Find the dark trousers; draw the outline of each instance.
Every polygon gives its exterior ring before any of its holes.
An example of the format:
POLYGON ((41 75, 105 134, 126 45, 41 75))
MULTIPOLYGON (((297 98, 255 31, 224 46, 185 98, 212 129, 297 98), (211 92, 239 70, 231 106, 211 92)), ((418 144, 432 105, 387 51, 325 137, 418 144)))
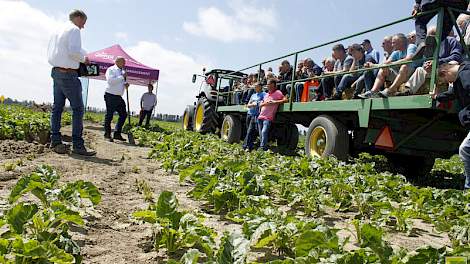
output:
POLYGON ((246 119, 246 123, 247 131, 245 139, 243 144, 243 148, 246 149, 252 150, 254 146, 254 141, 255 141, 258 128, 257 121, 257 117, 255 116, 247 115, 246 119))
POLYGON ((151 117, 153 110, 153 109, 149 110, 143 110, 140 112, 139 125, 140 127, 142 124, 144 119, 146 118, 146 126, 149 126, 151 117))
POLYGON ((330 98, 332 95, 333 90, 335 86, 334 77, 326 77, 321 80, 321 87, 319 87, 319 92, 318 96, 323 96, 326 98, 330 98))
POLYGON ((61 132, 60 134, 62 113, 65 105, 66 99, 68 99, 73 112, 72 117, 72 139, 74 148, 79 148, 83 147, 84 143, 82 136, 83 128, 83 122, 84 108, 82 96, 82 87, 77 72, 62 72, 58 69, 54 68, 51 73, 51 77, 53 78, 53 91, 54 101, 51 116, 51 140, 52 144, 58 144, 62 143, 61 132))
MULTIPOLYGON (((452 7, 457 9, 466 10, 468 4, 466 0, 437 0, 437 1, 421 6, 421 11, 427 11, 435 9, 439 7, 452 7)), ((427 33, 427 23, 437 14, 428 14, 423 16, 417 17, 415 21, 416 39, 416 45, 424 41, 426 37, 427 33)), ((443 40, 448 36, 452 29, 453 23, 450 16, 445 9, 443 19, 443 28, 441 40, 443 40)), ((454 16, 457 18, 461 12, 454 12, 454 16)))
POLYGON ((117 112, 119 116, 118 122, 117 122, 114 133, 119 135, 122 131, 122 128, 125 122, 127 115, 125 102, 121 96, 105 93, 104 97, 106 105, 106 111, 104 129, 105 127, 105 134, 111 134, 111 120, 112 122, 114 112, 117 112))

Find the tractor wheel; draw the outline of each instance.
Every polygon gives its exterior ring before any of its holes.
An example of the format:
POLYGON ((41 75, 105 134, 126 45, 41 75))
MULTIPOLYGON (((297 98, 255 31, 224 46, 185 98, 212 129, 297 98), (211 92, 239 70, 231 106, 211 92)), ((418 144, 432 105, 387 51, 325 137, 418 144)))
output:
POLYGON ((291 154, 295 153, 296 150, 298 145, 299 135, 298 129, 296 125, 291 123, 289 123, 282 127, 282 131, 279 131, 277 137, 277 144, 280 149, 282 152, 286 152, 286 154, 291 154))
POLYGON ((218 116, 215 110, 215 105, 212 104, 208 99, 204 97, 200 97, 196 105, 194 112, 193 125, 194 131, 201 133, 215 132, 218 126, 218 116))
POLYGON ((232 115, 226 115, 224 119, 222 124, 221 133, 221 138, 225 141, 229 143, 237 143, 240 141, 242 132, 242 125, 240 120, 239 117, 232 115))
POLYGON ((194 110, 194 106, 190 105, 188 105, 185 110, 183 115, 182 126, 183 130, 189 131, 193 130, 193 124, 194 110))
POLYGON ((308 156, 325 157, 332 155, 341 160, 346 161, 349 153, 349 138, 347 130, 345 126, 328 115, 322 115, 315 118, 311 123, 308 130, 305 145, 305 151, 308 156))

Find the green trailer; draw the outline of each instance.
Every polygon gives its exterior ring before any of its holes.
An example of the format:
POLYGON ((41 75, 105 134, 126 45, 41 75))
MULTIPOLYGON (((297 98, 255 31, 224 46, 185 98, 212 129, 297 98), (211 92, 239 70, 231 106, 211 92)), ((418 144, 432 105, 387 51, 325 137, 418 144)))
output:
MULTIPOLYGON (((399 168, 403 173, 416 176, 427 175, 432 168, 435 158, 448 158, 458 152, 459 145, 468 132, 460 126, 456 113, 459 108, 456 102, 441 104, 432 99, 437 90, 437 63, 444 12, 449 12, 453 17, 453 8, 442 8, 420 14, 438 13, 436 39, 437 44, 432 58, 434 62, 429 84, 430 90, 428 94, 382 98, 323 101, 293 102, 292 95, 288 102, 280 106, 270 133, 270 139, 276 142, 278 148, 294 151, 298 146, 299 134, 296 123, 308 127, 305 138, 305 153, 310 156, 325 157, 331 155, 343 160, 362 152, 386 155, 394 168, 399 168)), ((210 75, 214 82, 212 92, 216 99, 209 102, 205 92, 198 93, 198 102, 186 108, 182 124, 185 129, 193 128, 198 132, 204 133, 211 132, 220 133, 221 138, 231 143, 237 143, 243 139, 246 129, 244 122, 247 110, 244 105, 233 104, 233 83, 243 77, 241 73, 251 69, 261 69, 268 63, 289 57, 294 57, 294 65, 296 65, 299 54, 396 24, 414 18, 409 17, 381 26, 264 62, 236 71, 215 72, 204 75, 205 81, 210 75), (204 129, 206 120, 211 122, 210 129, 204 129)), ((294 93, 294 82, 316 80, 330 76, 323 75, 301 80, 292 79, 289 83, 291 88, 290 95, 294 93)), ((462 42, 467 57, 469 48, 462 42)), ((396 66, 412 62, 409 61, 392 65, 396 66)), ((457 34, 462 35, 457 26, 457 34)), ((468 11, 458 10, 469 15, 468 11)), ((391 67, 388 65, 375 68, 391 67)), ((356 70, 360 73, 366 69, 356 70)))

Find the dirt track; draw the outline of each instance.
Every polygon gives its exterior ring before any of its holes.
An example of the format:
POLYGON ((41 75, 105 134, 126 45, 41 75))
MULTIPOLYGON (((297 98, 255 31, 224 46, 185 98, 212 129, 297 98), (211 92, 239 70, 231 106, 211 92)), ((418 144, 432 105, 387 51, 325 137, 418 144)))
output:
MULTIPOLYGON (((0 210, 7 204, 5 199, 21 174, 30 172, 37 166, 43 164, 50 164, 60 173, 62 182, 72 181, 80 179, 93 182, 99 189, 102 195, 102 201, 87 219, 86 227, 76 232, 74 236, 82 248, 84 263, 159 263, 164 262, 164 251, 156 252, 152 251, 151 236, 151 229, 149 225, 135 223, 131 216, 132 212, 147 207, 142 194, 137 192, 136 180, 145 180, 153 190, 155 199, 162 190, 174 191, 177 195, 182 209, 201 212, 201 203, 190 199, 186 195, 189 187, 179 185, 178 176, 169 174, 159 168, 158 161, 147 159, 149 149, 130 145, 126 143, 113 143, 103 140, 101 128, 96 124, 87 124, 85 131, 85 141, 98 152, 97 157, 85 158, 74 155, 59 155, 34 144, 23 142, 0 141, 0 163, 24 159, 24 165, 17 168, 12 172, 6 172, 0 167, 0 210), (14 154, 11 148, 18 150, 14 154)), ((410 237, 397 233, 391 233, 387 239, 395 245, 413 249, 425 244, 437 247, 450 243, 446 236, 433 233, 431 226, 415 221, 415 226, 420 232, 420 237, 410 237)), ((225 230, 239 229, 241 227, 220 220, 220 216, 206 214, 206 224, 216 229, 220 234, 225 230)), ((336 219, 330 223, 334 226, 353 230, 352 226, 346 222, 354 216, 345 214, 336 216, 333 211, 330 219, 336 219)), ((344 230, 339 236, 352 236, 351 242, 355 242, 352 234, 344 230)), ((66 128, 63 132, 70 135, 70 128, 66 128)), ((250 256, 250 260, 256 260, 258 256, 250 256)), ((355 248, 354 243, 350 243, 350 248, 355 248)))

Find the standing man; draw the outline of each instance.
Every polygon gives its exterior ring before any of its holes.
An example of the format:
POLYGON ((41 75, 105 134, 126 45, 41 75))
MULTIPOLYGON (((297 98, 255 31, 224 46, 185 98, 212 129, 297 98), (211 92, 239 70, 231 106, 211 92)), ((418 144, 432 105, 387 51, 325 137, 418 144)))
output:
POLYGON ((143 94, 141 98, 141 109, 140 113, 139 126, 141 126, 145 117, 146 117, 146 127, 148 127, 150 123, 150 119, 154 108, 157 102, 157 100, 156 95, 152 93, 153 89, 153 85, 152 84, 148 84, 148 92, 143 94))
POLYGON ((265 151, 268 150, 268 143, 269 129, 273 121, 279 105, 288 101, 287 97, 279 90, 277 88, 277 84, 275 79, 269 79, 268 82, 268 94, 265 96, 263 101, 260 105, 261 109, 260 113, 258 117, 258 127, 261 141, 260 148, 265 151))
POLYGON ((106 111, 104 129, 105 129, 105 133, 104 137, 112 141, 115 139, 125 141, 125 139, 121 136, 122 128, 125 122, 127 115, 125 102, 122 97, 124 93, 125 89, 129 88, 129 83, 126 82, 127 74, 124 70, 125 62, 125 58, 118 56, 115 60, 115 64, 107 69, 105 76, 108 84, 104 97, 106 105, 106 111), (111 121, 112 121, 114 112, 118 112, 119 118, 115 128, 114 134, 111 139, 111 121))
MULTIPOLYGON (((418 15, 418 13, 432 10, 441 7, 450 7, 462 10, 466 9, 468 4, 468 0, 415 0, 415 4, 412 11, 412 15, 414 16, 418 15)), ((416 17, 415 23, 416 37, 416 44, 418 45, 418 49, 421 50, 425 45, 424 41, 426 37, 427 33, 427 25, 430 20, 437 14, 434 13, 424 15, 422 16, 416 17)), ((444 10, 443 19, 443 26, 441 40, 444 40, 450 33, 452 31, 453 23, 450 16, 446 10, 444 10)), ((461 13, 457 12, 454 12, 454 16, 456 17, 461 13)))
POLYGON ((79 63, 89 64, 89 61, 82 49, 80 30, 84 28, 87 18, 86 14, 80 10, 72 10, 68 17, 71 23, 58 33, 53 35, 49 43, 48 52, 48 62, 53 66, 51 76, 53 79, 53 94, 54 98, 53 107, 51 115, 51 146, 54 151, 59 154, 65 154, 67 150, 66 146, 62 143, 62 139, 60 131, 61 125, 61 117, 65 104, 65 100, 68 99, 73 112, 72 117, 72 131, 73 153, 80 155, 89 156, 97 155, 95 151, 87 151, 82 137, 84 108, 82 97, 82 87, 78 75, 79 63))
POLYGON ((258 125, 257 126, 257 121, 259 114, 259 110, 260 104, 263 100, 267 93, 263 92, 261 83, 255 83, 255 93, 251 97, 247 105, 248 110, 246 120, 247 133, 243 144, 243 149, 250 151, 253 149, 254 142, 258 125))
MULTIPOLYGON (((463 109, 458 113, 461 124, 469 131, 470 127, 470 62, 464 62, 461 66, 456 62, 450 62, 450 63, 443 65, 439 69, 439 78, 449 83, 453 83, 453 86, 446 92, 437 95, 436 100, 440 102, 444 102, 455 99, 458 100, 459 104, 463 109)), ((470 131, 459 147, 459 155, 464 164, 465 183, 464 186, 465 191, 470 189, 470 131)))
POLYGON ((380 55, 379 51, 378 51, 373 48, 369 39, 364 39, 362 43, 362 47, 364 48, 365 54, 370 56, 377 62, 375 63, 380 63, 380 55))

